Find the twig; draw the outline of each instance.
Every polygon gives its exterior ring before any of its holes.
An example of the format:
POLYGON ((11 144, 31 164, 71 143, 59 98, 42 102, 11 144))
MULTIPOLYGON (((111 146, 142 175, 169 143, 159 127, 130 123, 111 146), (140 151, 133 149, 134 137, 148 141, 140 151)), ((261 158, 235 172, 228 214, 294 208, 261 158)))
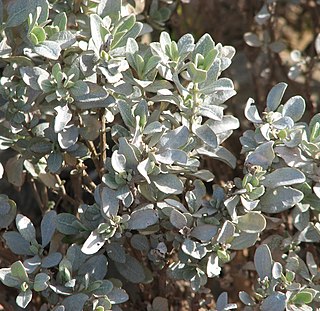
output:
POLYGON ((82 186, 82 190, 83 189, 87 192, 92 195, 94 194, 92 190, 86 185, 83 184, 82 186))
POLYGON ((97 186, 96 185, 88 174, 86 170, 83 170, 83 176, 84 180, 88 185, 89 187, 90 185, 91 190, 95 191, 93 190, 95 190, 97 186))
POLYGON ((47 185, 46 187, 43 183, 43 189, 42 187, 41 195, 43 202, 45 208, 48 209, 49 200, 48 195, 48 190, 47 185))
MULTIPOLYGON (((101 172, 100 171, 100 169, 99 156, 97 152, 94 144, 92 141, 85 139, 85 142, 91 153, 91 158, 95 166, 97 173, 101 172)), ((85 126, 83 124, 82 117, 80 113, 78 113, 78 118, 80 127, 81 127, 85 126)))
POLYGON ((58 181, 58 182, 62 196, 63 200, 64 199, 73 205, 73 206, 78 207, 79 203, 80 202, 78 202, 70 196, 67 193, 63 183, 62 182, 59 176, 59 175, 55 174, 57 175, 55 175, 58 181))
POLYGON ((64 199, 73 205, 73 206, 78 207, 79 203, 71 197, 66 193, 63 193, 62 195, 63 199, 64 199))
POLYGON ((35 181, 31 176, 30 181, 31 187, 35 198, 38 205, 42 213, 46 212, 45 211, 45 207, 40 197, 39 192, 36 185, 35 181))
POLYGON ((102 176, 104 172, 104 165, 106 161, 107 157, 107 152, 106 154, 107 148, 106 127, 106 120, 105 111, 103 108, 100 112, 101 125, 100 140, 100 151, 101 155, 100 160, 100 176, 102 176))
POLYGON ((82 175, 80 171, 74 170, 74 173, 70 174, 72 186, 74 193, 75 200, 78 202, 82 202, 82 175))
POLYGON ((159 282, 158 286, 159 290, 159 296, 166 297, 167 295, 167 290, 166 292, 167 286, 167 267, 165 267, 158 272, 159 274, 158 280, 159 282))
POLYGON ((100 169, 99 156, 96 150, 94 143, 92 141, 86 140, 86 143, 92 155, 92 159, 94 163, 96 169, 98 173, 100 173, 100 169))
POLYGON ((93 191, 95 190, 97 186, 96 185, 86 170, 87 168, 87 166, 81 161, 79 161, 77 165, 78 170, 79 170, 84 181, 85 182, 86 182, 89 187, 90 185, 91 190, 93 191))

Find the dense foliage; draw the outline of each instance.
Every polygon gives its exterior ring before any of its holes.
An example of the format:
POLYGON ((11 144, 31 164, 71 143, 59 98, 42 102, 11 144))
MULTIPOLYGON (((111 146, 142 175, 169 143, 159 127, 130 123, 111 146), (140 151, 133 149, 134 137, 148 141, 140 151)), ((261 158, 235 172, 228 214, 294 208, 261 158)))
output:
MULTIPOLYGON (((0 175, 19 189, 28 180, 35 191, 35 196, 43 216, 38 226, 18 211, 15 202, 5 194, 0 195, 0 226, 5 244, 18 258, 10 267, 0 269, 0 279, 4 285, 18 289, 16 304, 25 309, 34 297, 42 296, 41 310, 122 310, 128 310, 135 295, 152 284, 160 287, 159 291, 150 290, 148 310, 169 310, 173 298, 163 293, 162 289, 181 280, 187 281, 193 292, 205 294, 208 278, 217 278, 239 250, 255 249, 253 270, 258 274, 255 288, 249 293, 241 290, 239 298, 247 310, 313 310, 320 305, 319 271, 312 252, 299 252, 302 244, 320 242, 319 212, 320 208, 320 114, 316 114, 308 124, 300 121, 305 111, 305 100, 300 96, 294 96, 286 101, 282 101, 287 83, 278 83, 269 91, 264 112, 260 113, 250 98, 245 107, 245 117, 254 125, 240 139, 245 160, 243 178, 238 177, 224 187, 214 182, 214 174, 202 166, 203 158, 217 159, 235 168, 238 160, 223 144, 239 126, 238 118, 224 113, 226 101, 236 94, 232 80, 221 75, 231 64, 236 49, 215 42, 207 33, 196 41, 190 33, 175 42, 167 32, 161 32, 159 42, 144 44, 141 38, 155 29, 160 29, 169 17, 176 3, 153 1, 147 17, 129 1, 108 0, 98 1, 76 1, 18 0, 7 3, 0 0, 1 44, 0 110, 4 113, 0 123, 0 150, 10 149, 15 152, 0 170, 0 175), (278 214, 291 220, 290 229, 274 230, 282 225, 278 214), (274 261, 272 254, 280 249, 282 254, 274 261), (207 190, 210 182, 214 193, 209 198, 207 190)), ((212 310, 235 310, 238 305, 228 302, 227 293, 221 293, 212 310)), ((246 41, 253 42, 253 37, 247 34, 246 41)))

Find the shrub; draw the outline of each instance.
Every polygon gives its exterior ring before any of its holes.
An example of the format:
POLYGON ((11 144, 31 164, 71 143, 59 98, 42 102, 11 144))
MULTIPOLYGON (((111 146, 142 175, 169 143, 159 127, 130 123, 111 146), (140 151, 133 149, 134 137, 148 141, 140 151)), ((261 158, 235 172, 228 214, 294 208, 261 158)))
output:
MULTIPOLYGON (((142 45, 140 38, 154 27, 161 27, 170 15, 171 6, 151 7, 149 18, 142 23, 141 11, 129 4, 114 0, 96 1, 33 1, 17 0, 4 6, 0 55, 3 72, 0 81, 1 107, 2 112, 0 144, 2 150, 10 148, 15 152, 0 171, 15 187, 22 187, 27 177, 35 192, 35 197, 42 213, 40 225, 34 225, 29 218, 17 212, 16 203, 4 194, 0 196, 0 227, 5 230, 2 236, 7 246, 18 258, 10 267, 0 269, 0 279, 4 285, 18 289, 17 304, 25 309, 35 295, 43 296, 41 310, 120 310, 121 303, 127 310, 133 303, 141 284, 148 293, 148 310, 168 310, 173 298, 163 289, 175 279, 188 281, 193 292, 206 293, 207 279, 219 277, 225 264, 231 262, 237 251, 257 246, 254 257, 258 280, 252 293, 240 292, 239 297, 249 311, 259 307, 264 310, 312 310, 319 306, 318 266, 311 252, 301 252, 302 243, 319 242, 320 178, 319 162, 320 146, 320 115, 315 115, 309 124, 300 121, 305 109, 303 97, 295 96, 281 104, 287 84, 281 82, 272 88, 267 98, 266 109, 261 116, 250 98, 245 108, 245 116, 254 126, 254 130, 247 130, 240 139, 245 159, 244 178, 236 178, 225 187, 214 183, 212 197, 208 197, 206 186, 214 180, 214 174, 200 166, 204 157, 220 160, 235 168, 237 163, 236 157, 222 145, 239 126, 239 121, 231 115, 224 114, 225 102, 235 94, 233 82, 220 74, 230 66, 235 48, 217 43, 206 33, 196 42, 192 35, 186 34, 176 42, 165 32, 161 33, 159 41, 142 45), (277 232, 283 216, 293 220, 277 232), (271 253, 277 253, 277 261, 273 261, 271 253), (158 284, 158 290, 153 289, 151 284, 158 284)), ((236 309, 237 305, 228 302, 227 294, 223 293, 216 301, 216 310, 236 309)), ((200 305, 206 307, 198 295, 200 305)))

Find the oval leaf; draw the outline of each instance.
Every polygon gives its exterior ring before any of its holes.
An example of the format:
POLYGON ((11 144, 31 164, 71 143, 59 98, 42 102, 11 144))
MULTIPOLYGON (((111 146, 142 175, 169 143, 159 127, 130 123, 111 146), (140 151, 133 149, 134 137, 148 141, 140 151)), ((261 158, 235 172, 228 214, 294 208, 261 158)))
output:
POLYGON ((126 255, 126 259, 125 263, 114 262, 119 273, 125 278, 129 281, 133 283, 139 283, 143 282, 145 278, 145 274, 144 269, 140 262, 135 258, 129 255, 126 255))
POLYGON ((255 253, 254 258, 254 263, 258 274, 260 279, 262 280, 266 277, 270 278, 271 280, 272 270, 272 260, 271 253, 269 247, 265 244, 263 244, 258 247, 255 253))
POLYGON ((48 245, 51 240, 56 228, 56 220, 57 214, 54 210, 47 212, 43 217, 42 221, 41 222, 41 228, 42 246, 44 247, 48 245))
POLYGON ((162 192, 166 194, 181 194, 183 190, 183 183, 176 175, 170 174, 160 174, 152 178, 152 181, 158 189, 162 192))
POLYGON ((25 239, 30 242, 36 239, 36 233, 34 225, 32 223, 29 218, 20 214, 19 213, 16 217, 16 225, 19 232, 22 236, 25 239))
POLYGON ((264 180, 262 180, 262 183, 265 187, 274 188, 282 186, 287 186, 291 185, 298 184, 305 182, 305 176, 302 172, 297 169, 293 168, 283 167, 285 168, 280 168, 267 175, 266 175, 264 180))
POLYGON ((280 82, 272 88, 268 94, 267 99, 267 110, 270 111, 276 111, 280 104, 285 91, 287 87, 287 84, 283 82, 280 82))
POLYGON ((170 215, 170 221, 173 226, 179 229, 181 229, 187 225, 187 219, 185 215, 184 215, 179 211, 175 209, 173 209, 170 215))
POLYGON ((296 121, 300 120, 304 113, 305 109, 306 106, 305 101, 301 96, 296 96, 292 97, 285 103, 283 107, 282 114, 284 116, 290 117, 292 120, 296 122, 296 121))
POLYGON ((249 233, 259 233, 263 231, 265 229, 266 225, 266 221, 265 217, 258 212, 250 212, 242 216, 238 217, 238 223, 237 227, 242 231, 249 233))
POLYGON ((158 221, 158 215, 156 211, 152 209, 141 209, 133 212, 130 216, 130 218, 128 222, 128 229, 133 230, 139 230, 144 229, 157 223, 158 221))

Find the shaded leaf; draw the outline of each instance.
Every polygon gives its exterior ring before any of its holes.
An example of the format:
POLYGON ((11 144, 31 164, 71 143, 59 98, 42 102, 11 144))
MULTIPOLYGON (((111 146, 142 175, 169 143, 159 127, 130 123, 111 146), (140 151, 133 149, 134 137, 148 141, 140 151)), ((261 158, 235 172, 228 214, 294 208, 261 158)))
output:
POLYGON ((248 32, 244 34, 244 39, 247 45, 251 46, 252 47, 260 47, 262 46, 262 42, 261 41, 257 35, 251 32, 248 32))
POLYGON ((203 242, 209 242, 216 234, 218 230, 217 226, 208 224, 201 224, 193 228, 193 229, 190 234, 193 237, 203 242))
POLYGON ((69 213, 61 213, 57 215, 56 222, 56 227, 58 231, 62 233, 67 235, 71 235, 78 234, 79 232, 79 230, 76 224, 78 221, 78 219, 73 215, 69 213))
POLYGON ((17 278, 22 282, 29 282, 29 278, 25 268, 22 263, 21 261, 17 261, 13 263, 10 268, 11 268, 11 272, 12 276, 17 278))
MULTIPOLYGON (((54 34, 50 37, 50 41, 53 41, 59 44, 62 50, 67 48, 71 46, 76 42, 76 38, 74 34, 70 31, 59 31, 59 32, 54 34)), ((64 14, 66 13, 64 12, 63 12, 64 14)))
POLYGON ((250 295, 243 291, 240 291, 239 293, 239 297, 242 303, 244 303, 246 305, 250 306, 254 306, 255 304, 254 300, 252 299, 250 295))
POLYGON ((58 140, 59 144, 62 149, 67 149, 75 145, 78 140, 78 137, 79 133, 78 129, 75 125, 71 124, 73 125, 65 126, 63 130, 58 133, 58 140))
POLYGON ((212 148, 216 148, 218 144, 216 135, 212 129, 206 124, 203 125, 195 129, 195 133, 204 143, 212 148))
POLYGON ((125 290, 118 288, 113 288, 113 290, 108 294, 108 298, 112 304, 118 304, 123 303, 129 300, 129 296, 128 295, 125 291, 125 290))
POLYGON ((286 44, 284 42, 280 41, 275 41, 269 44, 269 46, 270 50, 275 53, 279 53, 283 51, 286 47, 286 44))
POLYGON ((86 294, 82 293, 76 293, 78 294, 74 294, 66 298, 62 301, 62 305, 65 307, 65 311, 67 311, 82 310, 83 308, 85 303, 89 298, 86 294))
POLYGON ((43 268, 48 268, 53 267, 57 265, 58 265, 62 258, 62 254, 58 252, 54 252, 52 253, 51 253, 47 256, 43 258, 42 263, 43 264, 41 264, 43 268))
POLYGON ((172 174, 160 174, 156 176, 151 178, 152 181, 158 189, 162 192, 166 194, 178 194, 182 193, 183 189, 183 183, 176 175, 172 174))
POLYGON ((266 225, 266 221, 265 217, 258 212, 255 212, 251 211, 242 216, 238 216, 238 222, 237 227, 241 230, 248 233, 259 233, 261 232, 265 229, 266 225))
POLYGON ((192 257, 197 259, 201 259, 207 254, 207 250, 206 249, 201 243, 193 241, 189 239, 187 239, 182 243, 181 247, 182 251, 186 254, 192 257))
POLYGON ((115 243, 110 243, 106 245, 106 252, 109 258, 116 262, 123 263, 125 263, 126 259, 125 249, 124 248, 121 244, 114 242, 115 243))
POLYGON ((185 152, 181 150, 173 150, 169 149, 165 151, 155 155, 155 158, 158 162, 166 164, 171 165, 174 163, 181 164, 186 164, 188 160, 188 156, 187 156, 186 152, 185 152))
POLYGON ((30 3, 29 5, 30 0, 15 0, 17 1, 10 2, 7 9, 8 15, 8 17, 6 23, 6 27, 14 27, 19 25, 26 21, 30 12, 30 3))
POLYGON ((128 222, 128 229, 133 230, 139 230, 144 229, 157 223, 158 221, 158 215, 156 211, 152 209, 138 209, 140 210, 135 210, 130 216, 130 218, 128 222))
POLYGON ((46 80, 49 79, 49 73, 45 70, 39 67, 21 67, 20 70, 21 75, 24 82, 32 88, 32 89, 40 91, 41 89, 40 84, 41 86, 41 82, 46 80))
POLYGON ((285 91, 287 87, 287 84, 283 82, 280 82, 272 88, 268 94, 267 99, 267 110, 270 111, 276 111, 280 104, 285 91))
POLYGON ((9 182, 13 184, 15 186, 20 187, 24 184, 25 176, 23 172, 23 165, 24 161, 23 157, 19 157, 19 155, 18 155, 11 158, 6 162, 5 169, 6 174, 9 182))
POLYGON ((34 225, 32 223, 29 218, 20 214, 19 213, 16 217, 16 225, 19 232, 23 238, 30 242, 36 239, 36 233, 34 225))
POLYGON ((51 240, 56 228, 56 220, 57 214, 56 212, 52 210, 53 211, 48 211, 43 217, 42 221, 41 222, 41 228, 42 246, 44 247, 48 245, 51 240))
POLYGON ((36 255, 31 258, 26 259, 23 263, 24 266, 28 274, 30 274, 34 272, 40 265, 41 267, 41 259, 39 255, 36 255))
POLYGON ((131 107, 124 101, 120 100, 117 104, 122 118, 127 127, 135 127, 135 120, 132 113, 131 107))
POLYGON ((101 192, 101 207, 102 211, 105 216, 110 218, 117 215, 119 208, 119 201, 117 197, 116 191, 111 189, 107 187, 103 187, 102 191, 101 192))
POLYGON ((26 308, 32 299, 32 291, 29 289, 25 290, 27 291, 21 291, 16 298, 16 302, 18 306, 24 309, 26 308))
POLYGON ((181 126, 173 130, 171 130, 165 133, 161 138, 159 142, 159 146, 160 146, 164 149, 178 149, 186 144, 188 140, 189 134, 188 128, 185 126, 181 126))
POLYGON ((184 215, 179 211, 175 209, 173 209, 170 214, 170 221, 173 226, 179 229, 181 229, 187 225, 187 219, 185 215, 184 215))
POLYGON ((310 223, 309 223, 307 227, 302 230, 298 235, 298 239, 301 243, 302 242, 316 243, 320 241, 320 232, 316 226, 314 224, 310 223))
POLYGON ((225 221, 218 235, 217 240, 219 243, 224 244, 228 243, 230 240, 230 239, 234 237, 235 229, 235 227, 233 223, 228 220, 226 221, 225 221))
POLYGON ((285 168, 280 168, 265 176, 265 179, 261 182, 265 187, 274 188, 282 186, 286 186, 303 183, 305 181, 305 177, 303 173, 299 170, 294 168, 283 167, 285 168))
POLYGON ((271 253, 269 247, 265 244, 263 244, 258 247, 255 253, 254 258, 254 263, 258 274, 260 279, 262 280, 266 277, 270 278, 271 280, 272 270, 272 260, 271 253))
POLYGON ((75 103, 78 108, 81 109, 85 109, 102 108, 107 107, 115 102, 115 100, 113 96, 109 95, 107 91, 101 86, 97 84, 95 84, 91 82, 86 82, 86 83, 89 88, 89 92, 85 94, 74 94, 75 103))
POLYGON ((266 311, 270 311, 277 310, 281 311, 285 310, 286 304, 286 295, 282 293, 278 292, 277 292, 273 294, 264 299, 263 303, 261 305, 261 310, 266 311))
POLYGON ((241 234, 233 239, 231 243, 231 247, 230 248, 234 250, 240 250, 253 246, 256 242, 259 236, 259 233, 253 233, 241 232, 241 234))
POLYGON ((112 291, 113 287, 113 283, 111 281, 107 280, 98 280, 99 284, 100 282, 101 284, 98 289, 95 289, 94 292, 95 295, 107 295, 112 291))
POLYGON ((35 291, 39 292, 45 290, 48 286, 48 282, 50 278, 46 273, 38 273, 35 277, 33 286, 35 291))
POLYGON ((134 248, 141 251, 147 252, 150 248, 150 244, 148 238, 144 235, 138 234, 134 234, 131 239, 130 242, 133 248, 134 248))
POLYGON ((46 58, 54 60, 58 60, 59 57, 61 52, 61 48, 59 43, 52 41, 43 41, 43 42, 35 46, 34 45, 34 50, 37 54, 46 58))
POLYGON ((16 203, 13 201, 7 198, 6 196, 0 195, 0 228, 5 228, 9 226, 15 218, 17 210, 16 203))
POLYGON ((115 265, 118 271, 124 278, 133 283, 139 283, 143 282, 145 278, 145 274, 144 269, 140 262, 135 258, 129 255, 126 255, 126 259, 125 263, 123 263, 115 262, 115 265))
POLYGON ((279 187, 275 189, 268 189, 262 197, 260 201, 261 209, 263 212, 272 213, 279 213, 290 208, 303 199, 303 193, 296 189, 289 187, 279 187))
POLYGON ((51 152, 47 160, 47 165, 50 172, 54 173, 58 172, 61 168, 63 162, 63 158, 61 153, 59 152, 51 152))
POLYGON ((3 237, 6 242, 6 244, 14 254, 21 255, 32 255, 32 253, 30 250, 30 243, 26 240, 17 232, 14 231, 4 232, 3 237))
POLYGON ((297 121, 303 116, 305 109, 306 106, 305 101, 301 96, 295 96, 293 97, 292 97, 285 103, 283 107, 282 114, 284 116, 289 117, 294 121, 296 122, 297 121))
POLYGON ((21 283, 21 281, 17 278, 13 276, 12 276, 11 272, 11 268, 1 268, 0 271, 0 279, 2 283, 6 286, 11 287, 19 287, 19 286, 21 283))
POLYGON ((93 281, 105 279, 104 278, 107 272, 108 262, 107 258, 103 255, 102 254, 100 255, 90 256, 88 260, 83 264, 79 267, 78 274, 81 275, 85 275, 89 276, 91 282, 93 281))
POLYGON ((274 143, 273 141, 269 141, 262 144, 257 147, 254 151, 249 154, 246 160, 247 163, 251 165, 258 165, 262 167, 263 169, 267 169, 272 163, 275 157, 275 154, 273 149, 274 143))

